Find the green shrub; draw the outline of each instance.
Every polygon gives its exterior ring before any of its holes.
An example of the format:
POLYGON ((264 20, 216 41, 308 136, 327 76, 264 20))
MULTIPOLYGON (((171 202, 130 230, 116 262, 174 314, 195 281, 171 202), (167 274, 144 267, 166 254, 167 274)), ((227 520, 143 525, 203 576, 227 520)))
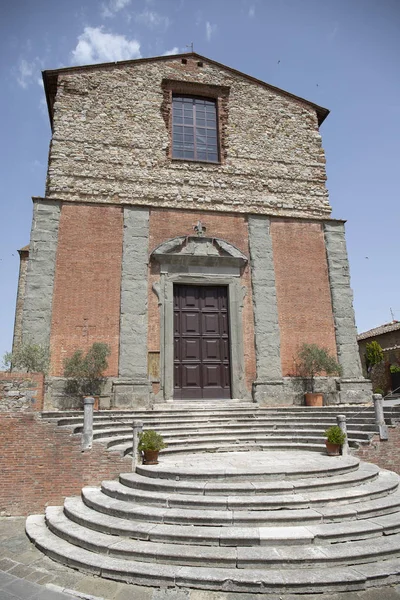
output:
POLYGON ((142 432, 139 436, 138 450, 141 452, 149 450, 152 451, 158 451, 166 447, 166 445, 162 436, 153 430, 147 430, 142 432))
POLYGON ((91 347, 85 356, 82 350, 78 350, 70 357, 64 360, 64 377, 69 379, 66 388, 68 393, 76 395, 99 395, 104 371, 108 368, 108 363, 107 359, 111 352, 109 346, 104 343, 96 342, 91 347))
POLYGON ((303 344, 299 350, 295 359, 298 371, 300 375, 309 381, 310 385, 310 390, 313 394, 314 390, 315 377, 323 375, 331 376, 332 375, 341 375, 342 370, 341 367, 334 357, 330 354, 328 349, 319 346, 315 344, 303 344))
POLYGON ((391 364, 393 365, 390 365, 390 371, 392 374, 396 373, 400 373, 400 365, 395 364, 391 364))
POLYGON ((379 388, 377 388, 372 392, 375 394, 381 394, 383 397, 385 394, 383 389, 378 387, 379 388))
POLYGON ((382 348, 377 341, 374 340, 366 344, 365 360, 367 369, 368 376, 370 377, 371 373, 373 367, 383 361, 384 355, 382 348))
POLYGON ((324 435, 330 443, 341 445, 345 442, 346 437, 338 425, 335 425, 326 430, 324 435))
POLYGON ((50 351, 49 347, 44 345, 31 343, 21 343, 14 352, 7 352, 3 358, 3 365, 9 370, 21 370, 29 372, 36 372, 46 374, 48 373, 50 362, 50 351))

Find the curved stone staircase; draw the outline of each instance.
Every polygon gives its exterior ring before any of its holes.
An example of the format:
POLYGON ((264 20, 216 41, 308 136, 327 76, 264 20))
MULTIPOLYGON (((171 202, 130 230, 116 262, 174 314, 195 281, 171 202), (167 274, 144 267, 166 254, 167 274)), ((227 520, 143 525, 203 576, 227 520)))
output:
POLYGON ((276 450, 272 452, 242 452, 183 455, 164 455, 157 466, 137 466, 136 472, 121 474, 118 481, 103 481, 100 487, 83 488, 81 497, 67 498, 63 507, 48 507, 45 515, 29 516, 26 527, 28 536, 38 547, 52 558, 68 566, 103 577, 147 586, 279 594, 338 592, 392 584, 400 580, 400 503, 399 476, 351 456, 334 458, 313 452, 276 450))
MULTIPOLYGON (((349 443, 352 448, 368 443, 376 431, 374 409, 361 406, 338 406, 318 408, 298 407, 262 408, 256 404, 231 401, 216 403, 209 402, 200 407, 194 403, 180 403, 157 405, 153 410, 141 411, 94 411, 94 441, 105 444, 111 450, 126 454, 132 452, 132 419, 143 420, 144 429, 154 429, 163 435, 168 446, 162 455, 193 452, 204 452, 264 449, 313 450, 321 453, 325 447, 324 431, 332 425, 336 424, 336 414, 345 414, 347 419, 348 437, 349 443)), ((60 426, 70 428, 73 433, 80 434, 83 428, 83 413, 76 411, 46 412, 42 414, 42 418, 55 422, 60 426)), ((385 408, 386 423, 390 424, 400 419, 400 407, 385 408)))

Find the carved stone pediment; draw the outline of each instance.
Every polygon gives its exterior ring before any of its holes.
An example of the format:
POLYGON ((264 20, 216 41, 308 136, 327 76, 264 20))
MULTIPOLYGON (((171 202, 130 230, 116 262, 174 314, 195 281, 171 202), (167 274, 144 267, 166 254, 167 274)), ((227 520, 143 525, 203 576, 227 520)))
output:
POLYGON ((163 264, 201 265, 209 266, 222 264, 239 267, 244 267, 249 259, 237 248, 224 240, 217 238, 197 236, 182 236, 168 240, 160 245, 152 252, 151 257, 163 264))

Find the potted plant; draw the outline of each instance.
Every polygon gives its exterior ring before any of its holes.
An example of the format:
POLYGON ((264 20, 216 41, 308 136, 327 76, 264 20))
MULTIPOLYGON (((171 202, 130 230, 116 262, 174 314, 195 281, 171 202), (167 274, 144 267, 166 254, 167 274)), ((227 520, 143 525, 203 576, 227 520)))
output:
POLYGON ((330 354, 328 349, 319 346, 315 344, 308 344, 304 343, 299 350, 297 354, 296 361, 298 371, 303 378, 308 382, 309 392, 305 392, 305 404, 308 406, 323 406, 323 393, 315 393, 315 377, 323 375, 327 376, 340 375, 342 371, 341 367, 333 356, 330 354))
POLYGON ((340 453, 341 447, 345 441, 346 437, 338 425, 334 425, 325 431, 325 437, 327 438, 325 442, 328 456, 338 456, 340 453))
POLYGON ((94 408, 98 409, 100 391, 103 380, 103 375, 109 365, 107 359, 111 352, 108 344, 95 342, 84 356, 83 350, 76 350, 73 355, 64 361, 64 376, 69 379, 66 388, 68 393, 85 397, 91 396, 95 398, 95 403, 94 408))
POLYGON ((162 436, 153 430, 146 430, 139 435, 138 451, 142 453, 143 459, 143 464, 153 465, 158 463, 158 457, 159 451, 166 447, 166 445, 162 436))

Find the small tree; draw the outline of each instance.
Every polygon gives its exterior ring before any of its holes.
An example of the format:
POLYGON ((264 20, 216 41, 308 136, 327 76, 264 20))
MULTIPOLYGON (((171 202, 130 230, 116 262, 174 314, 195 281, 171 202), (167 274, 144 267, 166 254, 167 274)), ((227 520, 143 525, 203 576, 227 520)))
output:
POLYGON ((64 376, 69 379, 67 386, 67 391, 72 394, 77 395, 99 395, 101 384, 103 381, 103 372, 108 368, 108 363, 107 359, 111 352, 109 346, 104 343, 96 342, 91 347, 85 356, 82 350, 78 350, 69 358, 65 359, 64 364, 64 376))
POLYGON ((21 343, 14 352, 8 352, 4 355, 3 360, 4 366, 11 371, 11 369, 18 369, 30 372, 36 372, 46 374, 48 373, 50 362, 50 351, 49 347, 44 345, 31 343, 21 343))
POLYGON ((314 393, 315 381, 315 377, 323 375, 329 376, 336 375, 341 375, 342 370, 341 367, 334 357, 330 354, 328 349, 319 346, 315 344, 308 344, 304 343, 299 350, 295 361, 300 375, 309 381, 311 393, 314 393))
POLYGON ((379 343, 375 339, 371 342, 366 344, 366 349, 365 356, 367 372, 369 378, 370 378, 373 367, 383 361, 384 355, 382 348, 379 343))

